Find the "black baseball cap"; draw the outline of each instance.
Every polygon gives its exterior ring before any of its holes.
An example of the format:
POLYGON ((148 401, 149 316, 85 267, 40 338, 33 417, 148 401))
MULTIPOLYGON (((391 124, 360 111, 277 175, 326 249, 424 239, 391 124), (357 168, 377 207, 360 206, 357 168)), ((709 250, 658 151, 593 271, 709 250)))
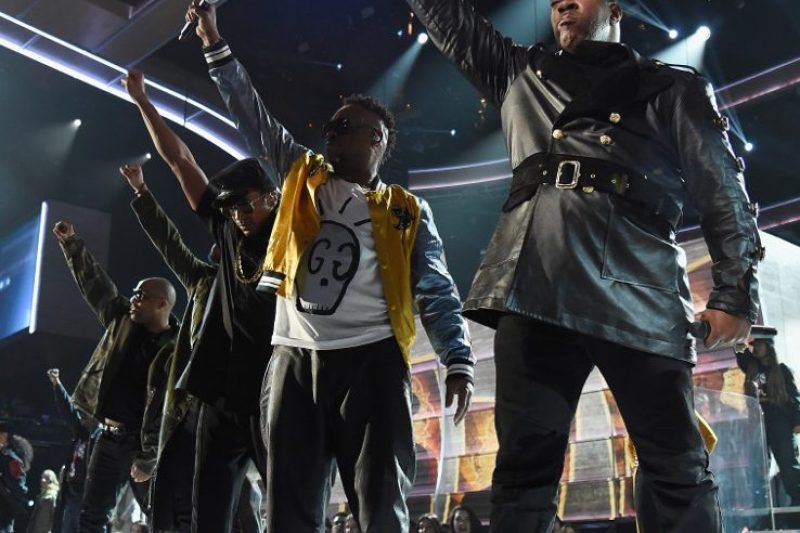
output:
POLYGON ((217 208, 230 205, 242 200, 250 190, 266 192, 276 189, 270 181, 264 169, 257 158, 248 158, 236 162, 223 169, 210 180, 210 184, 218 191, 212 205, 217 208))

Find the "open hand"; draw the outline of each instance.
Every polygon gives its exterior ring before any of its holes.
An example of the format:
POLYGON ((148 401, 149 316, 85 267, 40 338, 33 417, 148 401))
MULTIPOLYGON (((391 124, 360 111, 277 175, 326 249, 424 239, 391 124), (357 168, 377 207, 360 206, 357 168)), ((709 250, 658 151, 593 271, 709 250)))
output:
POLYGON ((456 396, 458 397, 457 407, 454 416, 454 423, 457 425, 462 421, 466 414, 470 404, 474 386, 471 381, 462 375, 455 375, 446 379, 446 407, 450 407, 453 403, 456 396))
POLYGON ((137 165, 124 165, 119 168, 121 174, 125 177, 130 186, 137 192, 141 192, 145 185, 141 166, 137 165))
POLYGON ((75 236, 75 232, 74 227, 71 223, 63 221, 58 221, 53 228, 53 232, 59 242, 63 243, 75 236))

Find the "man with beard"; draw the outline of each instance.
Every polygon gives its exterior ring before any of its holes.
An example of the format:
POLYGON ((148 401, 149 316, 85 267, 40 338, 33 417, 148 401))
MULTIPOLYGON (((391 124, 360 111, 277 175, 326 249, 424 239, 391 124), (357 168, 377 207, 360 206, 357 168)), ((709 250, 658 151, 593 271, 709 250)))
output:
POLYGON ((270 176, 282 185, 283 196, 265 260, 260 289, 279 295, 272 344, 277 345, 265 379, 262 397, 262 432, 267 450, 266 509, 268 533, 316 532, 323 528, 332 468, 335 460, 355 519, 364 532, 407 532, 409 524, 406 501, 414 476, 414 454, 410 403, 409 353, 415 337, 414 306, 442 363, 447 366, 447 406, 458 397, 455 422, 464 417, 471 398, 474 361, 457 291, 446 265, 443 247, 427 203, 397 185, 387 186, 377 174, 396 141, 394 117, 382 103, 361 95, 348 96, 323 129, 328 161, 299 144, 266 109, 245 72, 218 33, 213 5, 206 10, 191 6, 188 17, 196 20, 212 76, 252 154, 257 154, 268 167, 270 176))
POLYGON ((171 314, 176 298, 175 290, 168 280, 155 277, 141 280, 133 290, 130 300, 121 295, 113 282, 87 249, 69 222, 58 222, 53 230, 83 296, 106 330, 80 378, 73 395, 75 407, 103 422, 103 430, 93 448, 89 462, 79 521, 81 533, 104 532, 119 492, 126 482, 130 482, 143 510, 147 485, 155 464, 161 405, 151 399, 161 397, 156 385, 160 382, 162 372, 157 362, 172 351, 178 323, 171 314))
POLYGON ((743 187, 743 164, 734 156, 726 133, 727 121, 719 115, 710 85, 699 75, 643 58, 620 41, 621 5, 615 0, 551 0, 551 21, 557 45, 518 46, 494 30, 468 0, 407 0, 435 43, 495 106, 499 107, 513 171, 510 194, 465 304, 465 315, 495 329, 496 419, 499 446, 492 490, 492 527, 495 533, 550 530, 556 510, 555 499, 570 427, 584 382, 595 365, 601 370, 616 400, 635 446, 664 531, 721 531, 717 491, 693 408, 692 368, 696 349, 689 331, 693 316, 684 254, 674 240, 687 196, 692 197, 713 262, 714 288, 699 319, 709 324, 706 347, 731 345, 744 340, 759 311, 756 270, 762 251, 755 222, 756 207, 750 203, 743 187))
POLYGON ((262 265, 274 219, 273 212, 278 202, 278 194, 257 160, 248 159, 234 163, 209 180, 185 144, 167 125, 147 97, 142 72, 132 71, 123 80, 129 94, 140 110, 149 132, 160 154, 176 176, 191 207, 209 227, 220 252, 219 268, 210 291, 200 331, 192 348, 191 358, 177 385, 201 400, 197 434, 193 494, 192 532, 227 533, 231 530, 236 502, 251 459, 264 478, 265 474, 265 455, 259 432, 259 398, 261 383, 271 352, 270 340, 275 313, 275 296, 255 291, 264 269, 262 265))

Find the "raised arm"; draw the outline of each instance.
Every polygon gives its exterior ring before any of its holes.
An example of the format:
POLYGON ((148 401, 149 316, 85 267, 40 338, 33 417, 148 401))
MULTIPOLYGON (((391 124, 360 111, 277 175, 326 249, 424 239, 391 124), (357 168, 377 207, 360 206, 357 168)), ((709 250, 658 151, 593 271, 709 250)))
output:
POLYGON ((208 186, 208 178, 196 162, 189 148, 167 124, 155 107, 149 100, 146 94, 143 74, 139 71, 133 70, 121 80, 131 98, 139 109, 149 133, 161 157, 169 166, 177 178, 192 209, 197 210, 201 199, 208 186))
POLYGON ((92 309, 104 327, 108 327, 113 320, 126 313, 130 307, 130 301, 125 297, 119 294, 117 287, 86 247, 84 242, 76 234, 72 224, 60 221, 55 226, 53 231, 61 247, 67 261, 68 266, 85 300, 92 309))
POLYGON ((475 358, 471 350, 471 343, 468 327, 462 315, 462 306, 457 289, 447 267, 442 240, 435 225, 430 207, 424 200, 420 200, 420 219, 412 253, 411 265, 412 289, 421 320, 434 350, 438 355, 442 363, 447 366, 447 407, 452 403, 454 395, 460 397, 454 421, 458 423, 464 416, 469 406, 473 387, 475 358))
POLYGON ((60 370, 56 368, 47 370, 47 375, 50 382, 53 387, 54 399, 56 410, 60 418, 69 426, 71 431, 76 438, 87 439, 89 436, 88 430, 82 425, 79 413, 68 393, 60 381, 60 370))
POLYGON ((492 27, 488 20, 477 14, 471 0, 407 0, 408 4, 425 27, 432 41, 443 54, 451 60, 485 97, 489 98, 498 108, 502 103, 508 88, 518 74, 527 65, 527 50, 523 47, 514 45, 510 39, 504 37, 492 27))
POLYGON ((743 166, 733 153, 727 134, 725 124, 718 112, 711 85, 701 77, 692 77, 679 97, 672 120, 672 129, 679 155, 685 182, 693 203, 701 217, 701 227, 713 262, 712 271, 714 286, 709 297, 707 310, 698 317, 710 323, 711 331, 705 344, 710 347, 740 342, 748 336, 749 326, 758 320, 759 308, 757 265, 761 258, 762 249, 756 221, 756 207, 750 202, 744 187, 743 166))
POLYGON ((204 11, 190 6, 187 17, 198 19, 197 33, 203 42, 205 55, 210 71, 210 76, 216 84, 230 115, 246 144, 251 156, 259 159, 267 171, 269 178, 280 188, 282 181, 294 161, 308 149, 295 141, 286 128, 268 112, 244 67, 234 58, 228 45, 220 35, 217 27, 215 7, 212 5, 204 11))
POLYGON ((183 241, 177 228, 161 207, 146 185, 141 167, 127 165, 120 168, 121 172, 136 193, 136 197, 130 204, 141 226, 168 266, 173 272, 187 291, 191 290, 196 284, 200 278, 208 275, 212 269, 210 265, 196 257, 183 241))

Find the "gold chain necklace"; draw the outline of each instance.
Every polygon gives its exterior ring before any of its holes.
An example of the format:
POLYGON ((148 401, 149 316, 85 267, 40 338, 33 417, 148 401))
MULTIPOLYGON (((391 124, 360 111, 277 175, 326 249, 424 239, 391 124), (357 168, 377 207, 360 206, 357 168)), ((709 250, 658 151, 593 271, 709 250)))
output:
POLYGON ((246 276, 244 272, 242 257, 242 248, 244 239, 240 239, 237 244, 235 262, 236 263, 235 274, 239 281, 245 284, 250 284, 258 281, 263 273, 263 265, 261 261, 256 262, 257 268, 252 276, 246 276))

